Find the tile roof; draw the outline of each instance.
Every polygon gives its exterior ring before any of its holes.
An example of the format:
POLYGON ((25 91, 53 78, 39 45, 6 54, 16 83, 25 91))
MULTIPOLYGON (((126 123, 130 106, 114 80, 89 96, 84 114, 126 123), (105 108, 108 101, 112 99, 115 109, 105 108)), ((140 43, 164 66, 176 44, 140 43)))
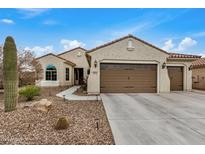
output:
POLYGON ((205 68, 205 58, 200 58, 202 59, 199 59, 193 62, 192 65, 192 69, 199 68, 205 68))
POLYGON ((175 58, 195 58, 193 59, 197 58, 201 58, 201 56, 195 55, 186 54, 174 53, 169 53, 169 57, 170 59, 175 58))

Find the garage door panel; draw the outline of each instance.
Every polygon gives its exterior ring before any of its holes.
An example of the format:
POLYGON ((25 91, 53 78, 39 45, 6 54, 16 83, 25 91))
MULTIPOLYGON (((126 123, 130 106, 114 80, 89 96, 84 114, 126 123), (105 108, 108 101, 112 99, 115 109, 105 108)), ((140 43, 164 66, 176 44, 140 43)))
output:
MULTIPOLYGON (((133 74, 133 75, 140 72, 139 71, 142 73, 151 73, 149 74, 154 73, 157 71, 151 70, 128 70, 130 71, 126 70, 117 70, 119 71, 113 70, 109 70, 105 71, 107 70, 103 70, 101 71, 105 74, 111 74, 109 75, 114 74, 121 74, 121 75, 125 73, 133 74)), ((137 74, 139 75, 141 74, 137 74)))
POLYGON ((170 78, 170 90, 173 91, 182 91, 183 89, 183 67, 179 66, 169 66, 168 68, 167 66, 169 78, 170 78))
POLYGON ((101 87, 101 92, 119 92, 128 93, 133 92, 138 93, 142 92, 155 93, 157 90, 157 65, 141 64, 101 64, 101 71, 100 75, 101 87))

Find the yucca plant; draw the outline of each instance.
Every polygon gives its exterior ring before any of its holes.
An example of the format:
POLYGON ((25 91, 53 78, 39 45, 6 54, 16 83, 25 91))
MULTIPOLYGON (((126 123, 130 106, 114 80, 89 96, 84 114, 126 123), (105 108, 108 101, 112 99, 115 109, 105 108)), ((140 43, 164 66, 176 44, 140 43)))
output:
POLYGON ((14 39, 12 37, 8 36, 5 41, 3 49, 3 74, 4 92, 4 106, 5 112, 8 112, 16 109, 16 107, 18 99, 18 81, 17 62, 17 51, 14 39))

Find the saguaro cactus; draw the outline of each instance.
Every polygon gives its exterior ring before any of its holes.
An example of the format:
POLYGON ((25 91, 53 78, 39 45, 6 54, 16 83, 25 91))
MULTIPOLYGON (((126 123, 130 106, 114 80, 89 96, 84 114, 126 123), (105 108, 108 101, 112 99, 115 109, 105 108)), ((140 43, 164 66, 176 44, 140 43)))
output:
POLYGON ((18 81, 17 62, 17 51, 14 39, 10 36, 6 38, 3 50, 3 73, 4 91, 4 104, 5 112, 8 112, 16 109, 16 105, 18 100, 18 81))

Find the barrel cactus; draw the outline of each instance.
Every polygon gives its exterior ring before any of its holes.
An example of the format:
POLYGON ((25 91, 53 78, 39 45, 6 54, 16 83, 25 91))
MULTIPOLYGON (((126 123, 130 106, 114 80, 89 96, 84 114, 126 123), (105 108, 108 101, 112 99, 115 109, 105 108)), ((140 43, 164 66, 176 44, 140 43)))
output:
POLYGON ((17 62, 17 51, 14 39, 13 38, 9 36, 10 37, 7 37, 4 44, 3 53, 3 73, 4 91, 4 106, 5 112, 8 112, 16 109, 16 107, 18 99, 18 81, 17 62))

